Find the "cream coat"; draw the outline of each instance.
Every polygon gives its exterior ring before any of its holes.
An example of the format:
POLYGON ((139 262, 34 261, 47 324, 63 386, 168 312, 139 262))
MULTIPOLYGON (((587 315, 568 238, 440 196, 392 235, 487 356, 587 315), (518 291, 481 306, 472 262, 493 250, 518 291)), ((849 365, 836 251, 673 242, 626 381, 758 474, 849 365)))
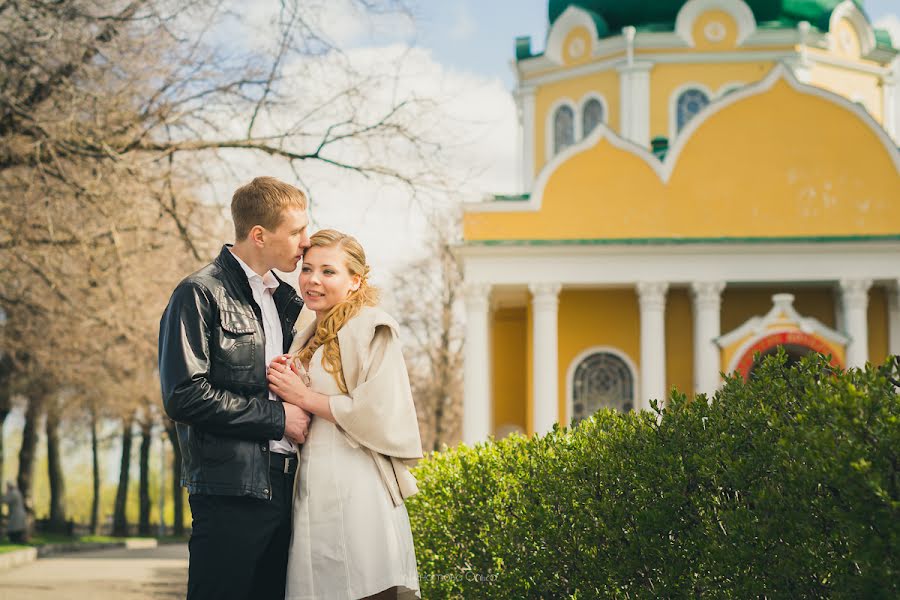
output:
MULTIPOLYGON (((418 423, 407 371, 399 339, 399 327, 394 319, 378 307, 364 307, 337 332, 344 378, 349 391, 347 395, 329 396, 330 406, 338 426, 353 446, 362 447, 370 454, 396 507, 418 491, 416 481, 410 470, 423 455, 418 423)), ((315 322, 311 322, 296 335, 290 349, 291 355, 299 352, 315 332, 315 322)))

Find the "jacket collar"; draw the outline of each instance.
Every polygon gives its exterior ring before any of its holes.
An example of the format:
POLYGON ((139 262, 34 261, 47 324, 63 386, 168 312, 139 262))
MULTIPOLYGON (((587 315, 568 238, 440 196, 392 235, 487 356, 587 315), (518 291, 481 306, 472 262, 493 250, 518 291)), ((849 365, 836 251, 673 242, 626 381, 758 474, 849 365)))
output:
MULTIPOLYGON (((222 269, 223 273, 235 283, 242 292, 246 300, 251 306, 255 306, 251 288, 246 274, 240 264, 231 252, 232 244, 224 244, 214 263, 222 269)), ((291 304, 295 304, 294 310, 289 311, 296 317, 302 307, 302 301, 294 288, 280 279, 273 273, 280 286, 272 293, 279 313, 288 309, 291 304)))

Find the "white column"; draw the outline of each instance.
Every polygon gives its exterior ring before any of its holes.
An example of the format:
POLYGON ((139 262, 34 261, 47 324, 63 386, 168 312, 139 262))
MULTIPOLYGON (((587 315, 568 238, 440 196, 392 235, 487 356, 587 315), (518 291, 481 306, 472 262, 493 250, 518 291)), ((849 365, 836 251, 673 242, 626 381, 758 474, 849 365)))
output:
POLYGON ((719 373, 721 369, 719 349, 714 340, 721 335, 721 294, 725 287, 724 282, 695 282, 691 284, 691 294, 693 303, 694 335, 694 388, 695 394, 703 393, 711 396, 719 386, 719 373))
POLYGON ((492 430, 492 418, 490 389, 489 318, 489 300, 491 285, 476 283, 465 285, 466 327, 464 366, 463 430, 463 441, 470 445, 487 440, 492 430))
POLYGON ((841 279, 840 284, 846 332, 850 338, 847 349, 847 367, 863 367, 868 359, 868 325, 867 321, 868 291, 872 283, 871 279, 841 279))
POLYGON ((664 282, 639 282, 636 287, 640 309, 640 327, 641 383, 639 403, 639 409, 650 410, 650 399, 657 399, 662 403, 666 398, 665 355, 665 301, 668 283, 664 282))
POLYGON ((889 339, 889 354, 894 355, 900 355, 900 279, 898 279, 888 286, 889 339))
POLYGON ((531 192, 534 179, 535 141, 535 86, 520 86, 515 93, 515 98, 517 103, 520 129, 520 184, 521 192, 526 194, 531 192))
POLYGON ((882 81, 883 99, 883 126, 896 143, 900 145, 900 61, 896 61, 893 72, 884 77, 882 81))
POLYGON ((559 419, 558 404, 558 297, 561 287, 559 283, 541 283, 528 285, 532 295, 533 349, 533 415, 534 433, 539 434, 546 434, 559 419))
POLYGON ((635 34, 635 28, 631 26, 622 29, 627 45, 627 56, 625 64, 617 68, 620 78, 620 135, 645 148, 649 148, 650 144, 650 70, 654 64, 647 62, 635 62, 633 55, 633 45, 635 34))

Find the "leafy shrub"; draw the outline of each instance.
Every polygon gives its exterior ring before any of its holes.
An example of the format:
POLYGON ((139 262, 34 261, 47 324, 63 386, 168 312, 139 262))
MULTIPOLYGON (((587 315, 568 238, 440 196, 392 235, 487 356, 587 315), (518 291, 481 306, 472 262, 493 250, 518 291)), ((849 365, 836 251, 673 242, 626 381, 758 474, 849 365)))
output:
POLYGON ((790 367, 782 354, 767 359, 748 383, 734 376, 710 399, 673 392, 665 408, 638 413, 602 411, 571 429, 557 428, 543 437, 512 436, 504 440, 434 453, 416 469, 421 492, 408 501, 424 598, 768 598, 900 598, 900 404, 897 391, 900 368, 897 358, 883 367, 836 372, 818 355, 790 367))

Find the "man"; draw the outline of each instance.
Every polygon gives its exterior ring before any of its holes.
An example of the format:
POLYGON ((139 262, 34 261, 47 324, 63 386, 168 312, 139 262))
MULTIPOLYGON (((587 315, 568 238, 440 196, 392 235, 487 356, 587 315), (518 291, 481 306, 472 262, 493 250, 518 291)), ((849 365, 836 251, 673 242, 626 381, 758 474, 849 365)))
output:
POLYGON ((6 492, 1 501, 8 506, 7 528, 7 533, 9 541, 14 544, 24 544, 26 541, 26 513, 23 496, 14 483, 8 481, 6 484, 6 492))
POLYGON ((298 189, 271 177, 259 177, 235 191, 231 206, 236 241, 233 246, 225 245, 214 262, 183 280, 176 288, 161 319, 159 342, 159 370, 165 411, 175 421, 183 457, 182 485, 187 486, 193 519, 188 584, 188 599, 283 599, 290 535, 292 484, 297 465, 297 443, 304 442, 310 416, 294 405, 284 403, 268 391, 266 372, 269 361, 288 350, 302 302, 293 287, 279 280, 270 269, 292 272, 309 246, 306 196, 298 189))

